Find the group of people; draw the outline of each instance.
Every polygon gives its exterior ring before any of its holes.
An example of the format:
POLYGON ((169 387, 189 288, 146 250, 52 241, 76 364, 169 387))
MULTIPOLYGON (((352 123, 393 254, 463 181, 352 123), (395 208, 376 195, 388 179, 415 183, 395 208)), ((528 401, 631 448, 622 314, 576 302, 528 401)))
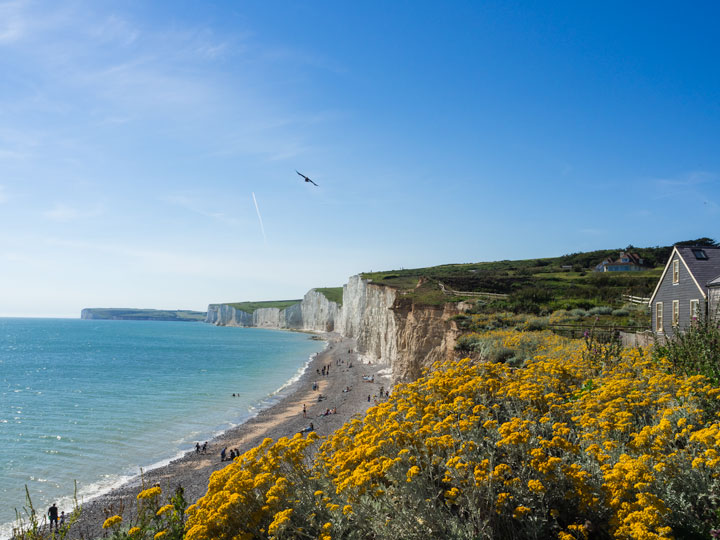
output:
POLYGON ((327 365, 322 366, 322 369, 316 368, 316 372, 318 375, 327 376, 329 375, 331 365, 329 364, 327 365))
POLYGON ((240 456, 239 450, 237 448, 235 449, 231 449, 228 455, 227 448, 227 447, 225 447, 220 451, 221 462, 227 461, 231 461, 240 456))
POLYGON ((63 511, 59 513, 57 507, 54 502, 48 509, 48 516, 50 527, 51 532, 54 526, 56 531, 65 524, 65 518, 66 520, 65 512, 63 511))
POLYGON ((196 444, 195 448, 196 454, 201 454, 199 453, 206 454, 207 452, 207 446, 208 444, 206 440, 201 447, 200 442, 196 442, 196 444))

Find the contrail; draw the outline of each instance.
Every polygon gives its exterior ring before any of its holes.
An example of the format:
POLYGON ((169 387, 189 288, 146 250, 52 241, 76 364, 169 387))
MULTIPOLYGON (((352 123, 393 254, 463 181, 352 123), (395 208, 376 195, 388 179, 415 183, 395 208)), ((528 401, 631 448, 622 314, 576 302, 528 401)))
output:
POLYGON ((267 245, 267 241, 263 223, 259 208, 257 202, 254 192, 252 192, 252 195, 253 199, 256 209, 259 220, 260 225, 264 240, 265 245, 267 245))

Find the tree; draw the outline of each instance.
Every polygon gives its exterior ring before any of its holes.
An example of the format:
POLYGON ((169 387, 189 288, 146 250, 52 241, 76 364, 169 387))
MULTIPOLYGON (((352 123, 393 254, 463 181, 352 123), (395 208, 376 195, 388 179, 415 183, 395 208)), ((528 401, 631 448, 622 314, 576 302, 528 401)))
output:
POLYGON ((717 242, 713 239, 707 237, 703 237, 695 240, 690 240, 677 242, 673 245, 678 246, 692 246, 715 247, 720 247, 720 243, 717 242))

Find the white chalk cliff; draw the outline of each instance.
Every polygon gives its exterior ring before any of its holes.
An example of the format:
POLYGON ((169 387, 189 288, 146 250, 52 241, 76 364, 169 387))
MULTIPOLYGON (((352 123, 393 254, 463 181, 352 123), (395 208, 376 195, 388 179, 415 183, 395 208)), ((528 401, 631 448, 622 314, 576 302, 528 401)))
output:
POLYGON ((284 309, 272 308, 261 308, 250 314, 225 304, 211 304, 208 309, 206 322, 218 325, 273 328, 325 332, 333 332, 356 339, 358 352, 364 360, 385 365, 391 368, 394 381, 405 381, 417 379, 425 367, 429 367, 436 361, 453 357, 457 330, 452 316, 459 312, 454 303, 443 306, 418 306, 399 296, 395 289, 375 284, 358 276, 352 276, 344 287, 342 305, 330 301, 321 293, 313 289, 308 292, 300 302, 284 309))

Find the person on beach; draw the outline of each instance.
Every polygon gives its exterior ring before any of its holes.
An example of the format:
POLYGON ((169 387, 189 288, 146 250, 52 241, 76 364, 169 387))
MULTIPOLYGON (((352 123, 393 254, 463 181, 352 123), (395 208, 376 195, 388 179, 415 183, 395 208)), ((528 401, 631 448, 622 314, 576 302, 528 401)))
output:
POLYGON ((202 453, 205 454, 206 454, 207 450, 207 441, 205 441, 202 447, 202 453))
POLYGON ((59 526, 64 526, 66 517, 64 511, 62 511, 59 518, 59 526))
POLYGON ((50 526, 50 530, 52 531, 53 523, 57 532, 58 526, 58 508, 54 502, 48 510, 48 514, 50 526))
POLYGON ((221 462, 224 462, 226 459, 226 455, 227 447, 224 447, 221 451, 220 455, 221 459, 221 462))
POLYGON ((303 434, 304 433, 308 433, 314 431, 314 426, 312 422, 311 422, 308 427, 303 428, 299 433, 303 434))
POLYGON ((200 452, 200 443, 198 442, 196 442, 195 451, 196 449, 196 454, 199 454, 200 452))
POLYGON ((305 418, 307 417, 307 413, 306 404, 303 404, 303 417, 305 418))

